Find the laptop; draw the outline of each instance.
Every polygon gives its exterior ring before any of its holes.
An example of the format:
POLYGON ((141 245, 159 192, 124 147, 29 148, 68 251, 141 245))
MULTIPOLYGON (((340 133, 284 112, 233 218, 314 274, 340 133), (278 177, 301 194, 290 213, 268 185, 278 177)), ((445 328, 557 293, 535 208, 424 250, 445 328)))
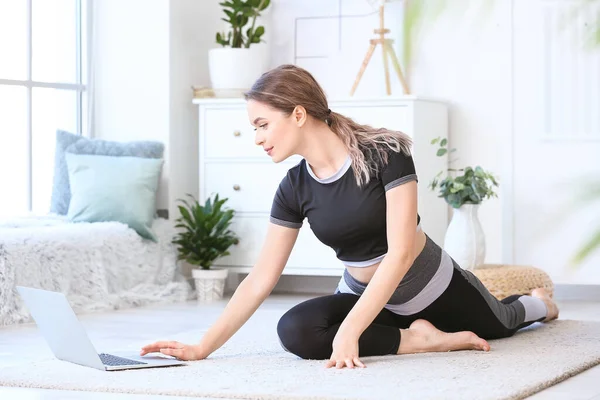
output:
POLYGON ((106 371, 185 365, 185 363, 176 359, 159 356, 140 356, 134 353, 117 355, 97 352, 84 329, 63 293, 20 286, 16 287, 46 341, 56 357, 61 360, 106 371))

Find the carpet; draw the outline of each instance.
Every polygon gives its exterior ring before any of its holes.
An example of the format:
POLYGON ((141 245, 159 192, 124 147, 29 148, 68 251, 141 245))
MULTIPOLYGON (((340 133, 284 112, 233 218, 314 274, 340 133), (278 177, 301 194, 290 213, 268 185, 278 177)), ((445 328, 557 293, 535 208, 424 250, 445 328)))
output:
MULTIPOLYGON (((393 356, 363 357, 367 369, 326 369, 323 361, 305 361, 281 350, 275 335, 273 321, 266 323, 264 317, 260 322, 245 326, 227 343, 205 360, 190 362, 185 366, 155 369, 104 372, 55 360, 45 360, 0 369, 0 386, 13 386, 71 390, 246 399, 427 399, 522 399, 600 363, 599 322, 560 320, 547 324, 536 323, 509 338, 490 341, 491 352, 464 351, 393 356)), ((197 332, 185 332, 168 339, 195 342, 199 336, 197 332)))

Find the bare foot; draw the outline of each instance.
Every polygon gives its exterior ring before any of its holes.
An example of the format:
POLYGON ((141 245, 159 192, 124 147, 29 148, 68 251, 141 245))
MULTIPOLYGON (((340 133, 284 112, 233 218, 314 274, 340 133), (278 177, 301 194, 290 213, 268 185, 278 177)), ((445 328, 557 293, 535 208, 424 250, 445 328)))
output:
POLYGON ((552 299, 547 291, 543 288, 537 288, 532 291, 532 296, 541 299, 546 305, 548 311, 546 319, 542 322, 547 322, 552 320, 558 318, 559 314, 559 310, 556 304, 552 299))
POLYGON ((469 331, 465 331, 453 333, 448 333, 440 331, 433 325, 427 321, 421 319, 413 322, 408 329, 401 329, 401 342, 397 354, 405 354, 429 352, 442 352, 460 350, 475 350, 490 351, 490 346, 485 340, 480 338, 474 333, 469 331))

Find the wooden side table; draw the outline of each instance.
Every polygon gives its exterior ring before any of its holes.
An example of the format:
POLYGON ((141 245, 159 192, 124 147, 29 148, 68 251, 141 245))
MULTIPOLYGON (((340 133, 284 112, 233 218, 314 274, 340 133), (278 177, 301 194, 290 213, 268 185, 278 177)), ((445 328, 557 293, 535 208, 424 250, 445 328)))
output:
POLYGON ((516 265, 496 264, 485 264, 471 271, 497 299, 501 300, 511 295, 519 294, 530 295, 532 290, 536 288, 542 288, 546 289, 551 297, 553 297, 554 291, 554 285, 548 274, 541 269, 531 266, 516 265))

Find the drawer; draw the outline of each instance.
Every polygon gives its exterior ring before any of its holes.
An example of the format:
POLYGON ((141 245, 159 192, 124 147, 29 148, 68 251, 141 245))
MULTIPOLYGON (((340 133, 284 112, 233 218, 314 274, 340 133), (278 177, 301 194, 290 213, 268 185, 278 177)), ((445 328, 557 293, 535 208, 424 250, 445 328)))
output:
MULTIPOLYGON (((214 264, 232 266, 253 267, 257 260, 264 244, 270 218, 263 216, 237 216, 232 221, 230 228, 240 238, 239 243, 230 247, 230 255, 218 259, 214 264)), ((310 270, 314 270, 317 276, 319 270, 339 270, 339 275, 342 274, 344 266, 337 258, 333 250, 319 241, 311 230, 307 221, 305 220, 286 266, 287 269, 300 268, 310 276, 310 270)))
MULTIPOLYGON (((255 131, 249 120, 245 106, 233 108, 206 108, 201 116, 203 126, 204 138, 203 151, 206 158, 255 158, 263 160, 268 158, 261 146, 255 144, 255 131)), ((412 122, 410 116, 410 107, 401 105, 393 106, 356 106, 342 105, 337 107, 332 105, 333 110, 349 117, 362 124, 402 131, 411 136, 410 127, 412 122)))
POLYGON ((208 108, 204 110, 203 117, 202 125, 204 134, 204 145, 200 147, 206 158, 259 158, 263 160, 269 157, 264 151, 262 147, 255 144, 255 134, 254 127, 250 124, 247 112, 245 107, 241 108, 208 108))
POLYGON ((238 212, 270 212, 273 199, 279 184, 288 171, 295 164, 289 163, 275 163, 271 162, 265 163, 207 162, 200 182, 203 189, 202 197, 206 198, 218 192, 220 198, 228 198, 226 206, 238 212))
POLYGON ((358 123, 370 125, 376 128, 384 128, 401 131, 412 137, 413 132, 410 132, 411 120, 410 107, 401 105, 393 106, 363 106, 365 105, 355 106, 343 105, 336 107, 334 103, 332 110, 353 119, 358 123))

